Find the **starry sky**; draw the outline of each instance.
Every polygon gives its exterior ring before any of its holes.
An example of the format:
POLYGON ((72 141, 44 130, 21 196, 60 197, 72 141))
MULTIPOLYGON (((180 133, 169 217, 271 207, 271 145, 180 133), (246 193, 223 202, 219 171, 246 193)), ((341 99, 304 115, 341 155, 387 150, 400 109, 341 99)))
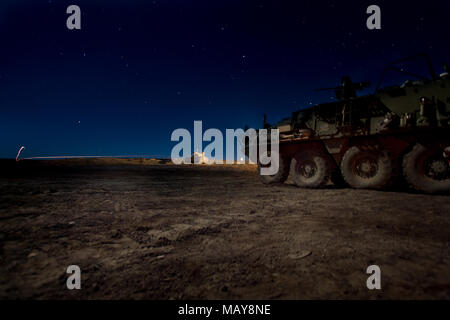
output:
POLYGON ((422 52, 430 54, 437 71, 442 73, 441 62, 450 62, 449 22, 450 4, 449 0, 409 1, 368 1, 196 0, 1 0, 0 8, 0 158, 14 158, 20 146, 25 146, 22 157, 62 155, 156 155, 168 158, 175 143, 170 141, 171 132, 178 127, 193 130, 193 120, 203 120, 203 128, 242 128, 247 124, 255 129, 261 127, 264 112, 270 122, 275 122, 297 110, 319 102, 333 101, 332 92, 312 92, 316 88, 336 86, 343 75, 350 75, 354 81, 371 81, 373 85, 363 93, 371 93, 385 65, 392 60, 422 52), (376 3, 381 9, 382 30, 368 30, 366 26, 366 7, 376 3), (81 30, 68 30, 66 26, 66 7, 76 3, 81 9, 81 30))

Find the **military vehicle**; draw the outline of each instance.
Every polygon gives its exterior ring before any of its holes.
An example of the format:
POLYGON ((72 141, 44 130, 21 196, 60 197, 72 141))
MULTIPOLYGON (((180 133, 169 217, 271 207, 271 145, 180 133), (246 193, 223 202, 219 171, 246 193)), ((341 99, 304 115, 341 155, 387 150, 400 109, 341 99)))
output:
POLYGON ((319 90, 335 90, 336 100, 293 112, 291 116, 274 125, 268 124, 264 116, 264 129, 279 129, 279 169, 277 174, 270 176, 259 175, 264 183, 284 183, 290 174, 293 181, 298 187, 316 188, 331 182, 357 188, 381 189, 390 186, 401 176, 413 188, 427 193, 446 192, 450 190, 450 119, 449 115, 450 95, 450 78, 446 64, 442 75, 435 74, 431 60, 427 55, 422 54, 392 62, 387 65, 373 94, 358 97, 356 92, 370 86, 367 82, 353 83, 349 77, 343 77, 341 86, 319 90), (411 72, 399 67, 416 59, 424 59, 429 75, 425 76, 411 72), (387 74, 394 71, 414 80, 407 80, 400 85, 381 87, 387 74))

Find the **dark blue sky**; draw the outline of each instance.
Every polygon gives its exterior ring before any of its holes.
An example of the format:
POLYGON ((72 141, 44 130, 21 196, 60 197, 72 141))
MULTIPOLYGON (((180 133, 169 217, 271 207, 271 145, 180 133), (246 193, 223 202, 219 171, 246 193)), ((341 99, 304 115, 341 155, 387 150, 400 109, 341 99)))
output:
POLYGON ((223 0, 205 1, 157 0, 153 1, 75 0, 1 0, 0 8, 0 157, 13 158, 21 145, 26 146, 23 157, 58 155, 117 155, 136 154, 169 156, 174 143, 170 141, 171 132, 178 127, 192 129, 194 120, 203 120, 204 128, 243 128, 245 124, 256 128, 261 126, 263 113, 267 113, 269 122, 274 122, 309 104, 329 101, 332 92, 313 93, 312 89, 337 85, 342 75, 349 75, 356 81, 377 81, 385 64, 395 59, 421 52, 429 53, 439 73, 443 60, 450 63, 449 22, 450 4, 448 0, 419 2, 403 1, 337 1, 223 0), (382 12, 382 30, 367 30, 365 9, 372 4, 380 5, 382 12), (82 30, 66 29, 66 7, 72 4, 80 5, 82 13, 82 30))

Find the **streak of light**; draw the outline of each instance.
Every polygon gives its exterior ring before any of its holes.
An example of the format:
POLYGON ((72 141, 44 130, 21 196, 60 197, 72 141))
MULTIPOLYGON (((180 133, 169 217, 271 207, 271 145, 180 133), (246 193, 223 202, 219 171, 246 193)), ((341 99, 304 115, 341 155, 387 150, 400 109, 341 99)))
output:
POLYGON ((58 159, 76 159, 81 158, 79 159, 88 158, 145 158, 162 159, 171 158, 166 156, 160 155, 113 155, 109 156, 89 155, 64 155, 62 156, 48 156, 30 157, 22 158, 22 160, 40 160, 47 159, 45 160, 58 159))
POLYGON ((20 154, 23 149, 25 149, 25 148, 23 145, 19 150, 16 157, 16 161, 19 161, 20 154))

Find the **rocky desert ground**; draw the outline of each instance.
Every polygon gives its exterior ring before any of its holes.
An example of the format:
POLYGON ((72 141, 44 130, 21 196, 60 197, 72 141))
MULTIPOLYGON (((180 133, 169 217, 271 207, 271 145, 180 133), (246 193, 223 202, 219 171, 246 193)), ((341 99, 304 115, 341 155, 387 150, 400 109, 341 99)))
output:
POLYGON ((446 195, 425 195, 406 190, 390 191, 356 190, 331 186, 318 190, 300 189, 289 183, 270 187, 260 183, 255 167, 250 165, 191 165, 175 166, 163 161, 139 159, 123 160, 0 161, 0 299, 450 299, 450 197, 446 195), (381 290, 368 290, 366 286, 366 268, 373 263, 381 267, 381 290), (68 265, 78 265, 81 269, 81 290, 67 290, 68 265))

